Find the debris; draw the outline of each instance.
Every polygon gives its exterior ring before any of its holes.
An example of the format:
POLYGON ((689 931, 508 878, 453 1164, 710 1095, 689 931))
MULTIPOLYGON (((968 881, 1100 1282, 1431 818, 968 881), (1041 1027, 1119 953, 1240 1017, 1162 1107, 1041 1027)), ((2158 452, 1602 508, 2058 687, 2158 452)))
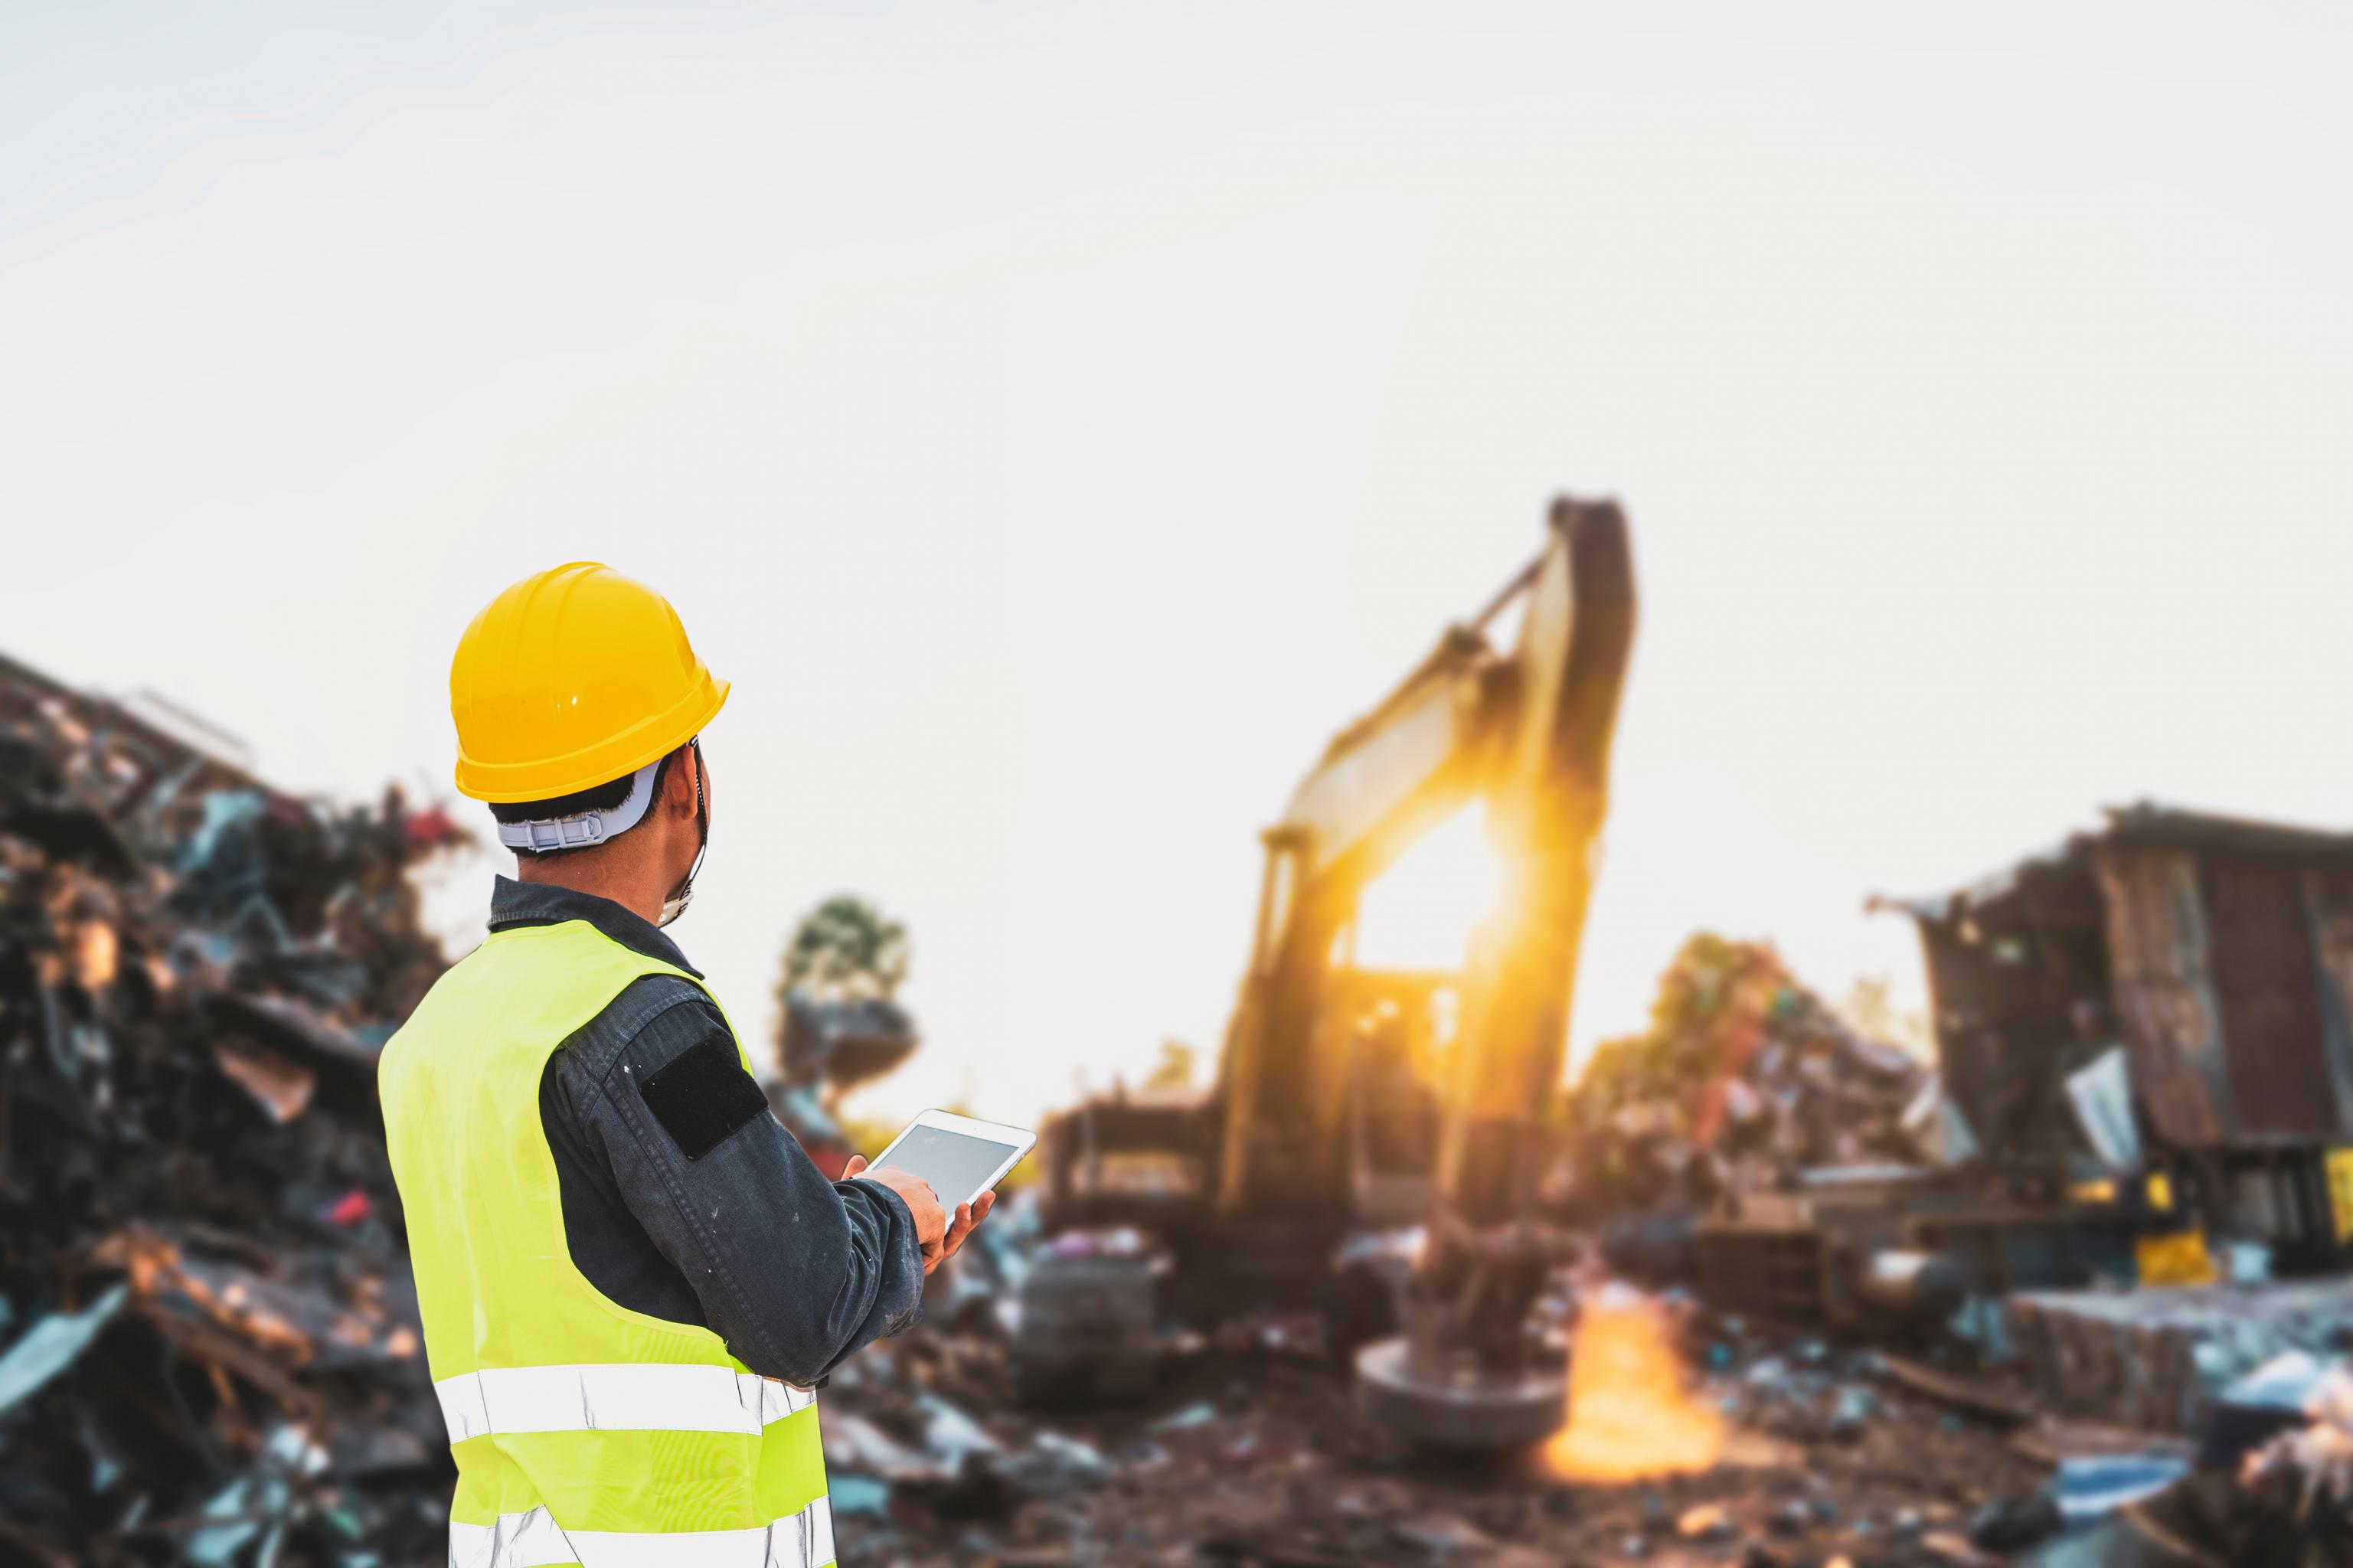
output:
POLYGON ((1967 1535, 1971 1545, 1985 1552, 2011 1552, 2029 1548, 2058 1532, 2067 1522, 2057 1503, 2045 1492, 1994 1500, 1981 1506, 1970 1519, 1967 1535))
POLYGON ((213 1054, 223 1073, 247 1090, 277 1123, 288 1122, 307 1108, 316 1082, 315 1073, 272 1052, 239 1042, 216 1041, 213 1054))
POLYGON ((2036 1463, 2053 1469, 2069 1459, 2103 1455, 2165 1453, 2202 1464, 2193 1446, 2180 1438, 2137 1428, 2048 1420, 2016 1432, 2008 1439, 2011 1450, 2036 1463))
POLYGON ((828 1477, 829 1507, 836 1517, 882 1516, 888 1509, 892 1492, 888 1483, 866 1476, 835 1473, 828 1477))
POLYGON ((994 1468, 1000 1476, 1021 1491, 1037 1497, 1057 1497, 1076 1489, 1099 1485, 1112 1478, 1113 1468, 1102 1453, 1087 1443, 1050 1431, 1039 1431, 1023 1450, 999 1458, 994 1468))
POLYGON ((1837 1390, 1828 1431, 1833 1441, 1852 1442, 1859 1440, 1869 1424, 1878 1414, 1878 1399, 1871 1389, 1858 1385, 1847 1385, 1837 1390))
MULTIPOLYGON (((2035 1548, 2068 1520, 2101 1519, 2081 1540, 2156 1525, 2231 1563, 2341 1522, 2353 1465, 2337 1359, 2353 1316, 2340 1286, 2093 1293, 2010 1307, 2027 1374, 2016 1384, 1920 1360, 1856 1353, 1841 1335, 1776 1341, 1747 1321, 1563 1275, 1558 1328, 1572 1345, 1572 1435, 1552 1451, 1470 1473, 1391 1445, 1354 1415, 1325 1321, 1261 1307, 1176 1331, 1155 1242, 1133 1229, 1038 1236, 1037 1209, 1016 1191, 929 1290, 924 1325, 838 1368, 821 1424, 844 1562, 1031 1564, 1228 1562, 1303 1568, 1409 1562, 1966 1563, 2035 1548), (1129 1393, 1128 1408, 1057 1412, 1050 1427, 1016 1402, 1026 1341, 1129 1393), (2171 1412, 2148 1433, 2046 1425, 2034 1418, 2094 1387, 2131 1388, 2171 1412), (2221 1468, 2188 1475, 2184 1433, 2205 1415, 2221 1468), (1034 1276, 1038 1315, 1008 1315, 1015 1283, 1034 1276), (1072 1323, 1116 1331, 1082 1344, 1072 1323)), ((0 1562, 394 1567, 441 1560, 449 1462, 422 1353, 373 1092, 374 1053, 441 969, 405 873, 457 834, 439 812, 325 810, 288 797, 73 694, 16 682, 0 663, 0 1562)), ((1672 1256, 1706 1203, 1782 1189, 1810 1169, 1966 1161, 1974 1135, 1927 1066, 1857 1034, 1790 978, 1770 949, 1699 939, 1677 960, 1651 1032, 1608 1047, 1572 1106, 1574 1199, 1649 1255, 1672 1256)), ((817 1139, 827 1113, 807 1071, 778 1092, 817 1139)), ((1370 1266, 1411 1245, 1400 1229, 1345 1251, 1370 1266)), ((896 1049, 871 1016, 832 1049, 896 1049)), ((2261 1271, 2240 1237, 2220 1237, 2233 1278, 2261 1271)), ((2111 1112, 2113 1083, 2084 1085, 2111 1112)))
POLYGON ((1460 1552, 1476 1552, 1490 1550, 1495 1543, 1491 1537, 1466 1521, 1450 1514, 1436 1513, 1398 1521, 1391 1526, 1391 1535, 1399 1542, 1437 1557, 1444 1557, 1460 1552))
POLYGON ((2221 1284, 2162 1289, 2024 1292, 2009 1298, 2005 1313, 2020 1384, 2033 1389, 2053 1412, 2186 1436, 2203 1432, 2211 1411, 2231 1385, 2286 1352, 2299 1350, 2326 1360, 2353 1340, 2353 1292, 2338 1279, 2285 1281, 2253 1287, 2221 1284))
POLYGON ((411 814, 396 790, 374 808, 335 810, 283 795, 121 706, 86 697, 0 658, 0 1296, 28 1326, 0 1355, 0 1562, 407 1563, 440 1553, 450 1465, 421 1344, 375 1095, 374 1054, 446 964, 420 921, 409 868, 458 837, 440 814, 411 814))
POLYGON ((0 1356, 0 1412, 4 1412, 36 1393, 69 1366, 88 1347, 121 1305, 128 1288, 118 1283, 85 1312, 53 1314, 37 1324, 0 1356))
POLYGON ((1001 1447, 997 1439, 964 1411, 937 1394, 925 1394, 916 1396, 915 1406, 925 1418, 923 1439, 926 1449, 953 1471, 961 1468, 968 1458, 994 1454, 1001 1447))
POLYGON ((2165 1489, 2189 1471, 2188 1460, 2171 1453, 2084 1456, 2062 1461, 2052 1482, 2053 1497, 2065 1521, 2072 1526, 2100 1517, 2165 1489))
POLYGON ((2015 1389, 1989 1377, 1947 1371, 1907 1357, 1890 1353, 1879 1358, 1886 1376, 1912 1392, 1936 1402, 1990 1421, 2013 1426, 2027 1422, 2037 1413, 2036 1404, 2015 1389))
POLYGON ((2133 1116, 2127 1052, 2120 1046, 2109 1048, 2090 1064, 2065 1077, 2065 1090, 2088 1144, 2110 1171, 2128 1173, 2137 1171, 2142 1157, 2138 1129, 2133 1116))
POLYGON ((1703 935, 1691 939, 1662 978, 1649 1032, 1601 1044, 1569 1096, 1577 1201, 1599 1215, 1703 1207, 1725 1193, 1785 1187, 1804 1169, 1921 1161, 1923 1149, 1905 1121, 1933 1077, 1925 1061, 1860 1035, 1790 975, 1770 946, 1703 935))
POLYGON ((1216 1406, 1205 1401, 1191 1405, 1153 1422, 1149 1430, 1158 1433, 1168 1433, 1209 1426, 1217 1419, 1216 1406))
POLYGON ((2284 1481, 2300 1513, 2318 1512, 2332 1519, 2342 1532, 2353 1514, 2353 1373, 2340 1366, 2330 1368, 2310 1389, 2305 1403, 2307 1426, 2278 1436, 2249 1458, 2242 1472, 2251 1484, 2284 1481))
POLYGON ((2224 1238, 2219 1244, 2223 1264, 2222 1275, 2233 1285, 2254 1286, 2267 1283, 2273 1279, 2274 1249, 2264 1242, 2236 1238, 2224 1238))
POLYGON ((1677 1519, 1676 1533, 1686 1540, 1720 1540, 1731 1535, 1732 1526, 1728 1511, 1720 1503, 1707 1503, 1687 1510, 1677 1519))
POLYGON ((868 1475, 888 1481, 944 1481, 953 1479, 953 1470, 943 1461, 893 1439, 875 1423, 853 1410, 827 1409, 819 1429, 829 1471, 868 1475))
POLYGON ((1931 1076, 1919 1089, 1904 1111, 1900 1123, 1925 1161, 1938 1167, 1957 1167, 1977 1156, 1980 1147, 1965 1116, 1947 1093, 1940 1076, 1931 1076))
POLYGON ((2135 1261, 2138 1283, 2147 1289, 2207 1286, 2217 1282, 2218 1273, 2203 1230, 2194 1228, 2140 1237, 2135 1248, 2135 1261))

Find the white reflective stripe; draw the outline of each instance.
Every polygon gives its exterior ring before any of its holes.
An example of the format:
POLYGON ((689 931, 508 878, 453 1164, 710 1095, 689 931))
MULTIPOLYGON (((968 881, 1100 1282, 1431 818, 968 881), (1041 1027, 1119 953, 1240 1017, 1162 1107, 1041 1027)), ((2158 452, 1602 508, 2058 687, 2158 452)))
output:
POLYGON ((738 1374, 739 1384, 747 1380, 757 1383, 761 1405, 760 1425, 764 1427, 816 1404, 817 1394, 814 1389, 797 1386, 779 1379, 755 1377, 751 1374, 738 1374))
POLYGON ((581 1564, 585 1568, 825 1568, 836 1561, 828 1499, 820 1496, 800 1511, 765 1527, 723 1531, 664 1532, 563 1531, 543 1509, 501 1517, 495 1525, 450 1524, 449 1568, 543 1568, 550 1564, 581 1564))
POLYGON ((491 1431, 479 1374, 469 1374, 440 1380, 434 1384, 452 1444, 491 1431))
POLYGON ((590 1364, 490 1369, 440 1380, 435 1385, 453 1445, 484 1434, 596 1430, 672 1430, 752 1434, 815 1403, 815 1391, 722 1366, 650 1363, 594 1363, 590 1364))
POLYGON ((543 1507, 526 1513, 503 1515, 494 1525, 450 1524, 449 1568, 539 1568, 543 1565, 577 1563, 580 1557, 543 1507))

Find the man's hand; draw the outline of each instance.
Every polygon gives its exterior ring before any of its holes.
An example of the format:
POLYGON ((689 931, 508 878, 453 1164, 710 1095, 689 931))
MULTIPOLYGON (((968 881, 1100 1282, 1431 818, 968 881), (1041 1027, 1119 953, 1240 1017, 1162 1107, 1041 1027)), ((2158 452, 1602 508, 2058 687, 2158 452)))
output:
POLYGON ((926 1268, 927 1275, 940 1262, 955 1255, 973 1228, 987 1215, 993 1206, 995 1193, 990 1190, 983 1192, 976 1202, 959 1205, 945 1233, 941 1251, 936 1260, 927 1257, 926 1268))
POLYGON ((863 1154, 852 1154, 845 1167, 844 1179, 863 1177, 889 1187, 905 1201, 913 1218, 926 1277, 959 1249, 967 1235, 993 1208, 994 1191, 984 1192, 974 1204, 959 1205, 951 1222, 934 1190, 928 1183, 893 1165, 870 1169, 863 1154))
POLYGON ((924 1258, 927 1275, 934 1265, 944 1240, 947 1221, 941 1203, 929 1183, 896 1166, 868 1168, 866 1157, 853 1153, 844 1169, 844 1179, 860 1178, 885 1185, 903 1199, 913 1217, 915 1236, 924 1258))

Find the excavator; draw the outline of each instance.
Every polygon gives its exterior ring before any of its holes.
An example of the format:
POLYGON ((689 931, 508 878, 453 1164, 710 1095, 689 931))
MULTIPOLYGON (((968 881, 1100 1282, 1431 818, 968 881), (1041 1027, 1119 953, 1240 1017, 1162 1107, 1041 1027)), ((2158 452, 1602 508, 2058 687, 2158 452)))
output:
POLYGON ((1013 1355, 1018 1384, 1032 1398, 1136 1392, 1162 1322, 1217 1325, 1253 1312, 1318 1321, 1352 1363, 1368 1417, 1410 1438, 1451 1446, 1512 1446, 1540 1440, 1566 1415, 1566 1344, 1540 1331, 1533 1311, 1567 1242, 1544 1221, 1539 1186, 1557 1150, 1554 1118, 1616 718, 1634 628, 1635 596, 1626 521, 1615 502, 1560 499, 1548 508, 1541 550, 1470 621, 1456 625, 1371 711, 1335 735, 1262 838, 1265 855, 1249 963, 1211 1089, 1182 1094, 1113 1091, 1050 1119, 1040 1141, 1043 1217, 1056 1239, 1024 1284, 1013 1355), (1355 938, 1366 890, 1430 831, 1480 802, 1503 885, 1456 972, 1358 968, 1355 938))

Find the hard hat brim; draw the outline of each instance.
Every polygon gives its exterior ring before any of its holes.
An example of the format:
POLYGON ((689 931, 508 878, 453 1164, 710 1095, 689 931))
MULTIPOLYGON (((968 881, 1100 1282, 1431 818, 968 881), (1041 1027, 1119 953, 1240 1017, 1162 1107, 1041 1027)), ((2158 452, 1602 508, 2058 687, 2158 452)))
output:
POLYGON ((509 763, 489 763, 460 752, 454 770, 455 787, 468 798, 492 804, 512 804, 554 799, 623 778, 692 740, 722 710, 733 684, 716 679, 706 666, 698 665, 696 680, 683 698, 670 708, 592 746, 564 756, 509 763))

